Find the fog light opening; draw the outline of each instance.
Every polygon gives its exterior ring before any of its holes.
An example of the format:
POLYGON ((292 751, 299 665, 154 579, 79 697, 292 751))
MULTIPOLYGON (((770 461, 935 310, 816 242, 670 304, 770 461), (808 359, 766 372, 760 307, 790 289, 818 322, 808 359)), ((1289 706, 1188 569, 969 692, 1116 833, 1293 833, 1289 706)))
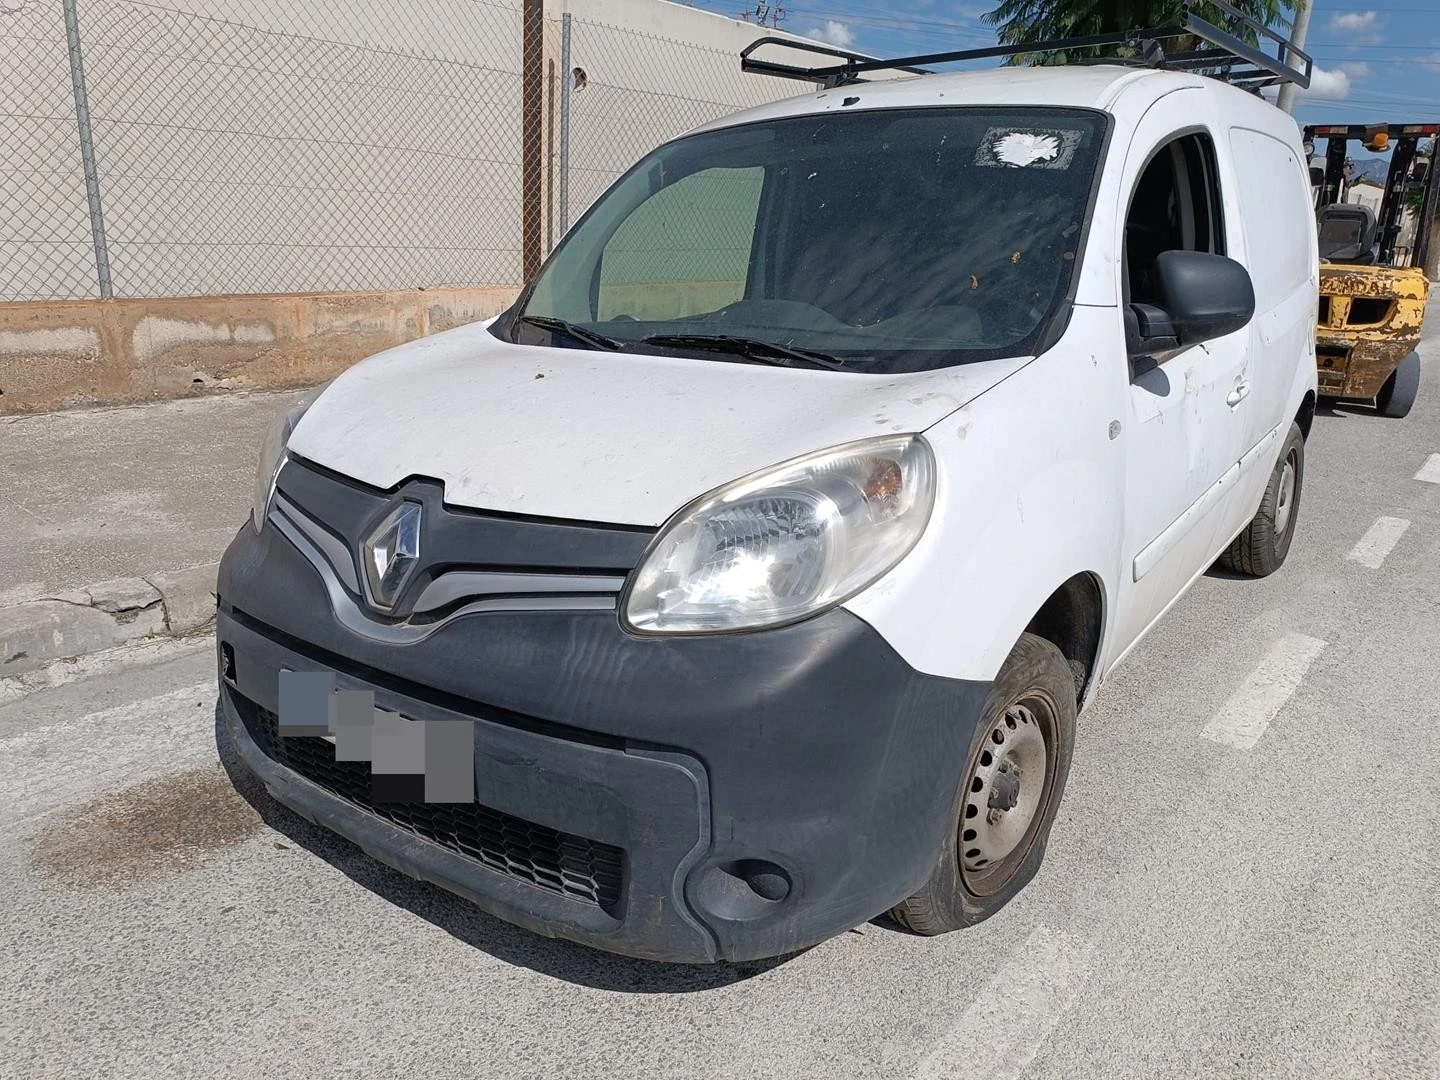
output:
POLYGON ((781 868, 770 863, 758 860, 742 860, 734 865, 734 873, 743 880, 756 895, 767 901, 775 903, 781 902, 788 896, 791 886, 790 880, 781 868))
POLYGON ((794 887, 790 874, 782 867, 766 860, 742 859, 715 864, 702 871, 693 886, 692 898, 702 912, 732 921, 746 921, 764 918, 777 911, 792 894, 794 887))

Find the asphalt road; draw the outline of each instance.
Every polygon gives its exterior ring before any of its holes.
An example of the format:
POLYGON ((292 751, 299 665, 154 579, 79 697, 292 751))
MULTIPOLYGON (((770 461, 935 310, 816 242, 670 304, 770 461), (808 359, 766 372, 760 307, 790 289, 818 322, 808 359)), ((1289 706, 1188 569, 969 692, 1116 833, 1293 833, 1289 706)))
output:
POLYGON ((1440 459, 1426 465, 1440 450, 1440 342, 1431 339, 1420 405, 1403 423, 1339 406, 1315 420, 1298 536, 1285 570, 1262 582, 1207 576, 1124 665, 1083 717, 1070 783, 1041 876, 1015 903, 981 928, 930 940, 872 923, 783 962, 697 968, 657 967, 534 937, 371 861, 349 845, 301 822, 217 764, 210 642, 152 645, 80 666, 71 682, 34 692, 0 683, 0 987, 0 1073, 7 1075, 406 1075, 488 1077, 1437 1077, 1440 1067, 1440 459))

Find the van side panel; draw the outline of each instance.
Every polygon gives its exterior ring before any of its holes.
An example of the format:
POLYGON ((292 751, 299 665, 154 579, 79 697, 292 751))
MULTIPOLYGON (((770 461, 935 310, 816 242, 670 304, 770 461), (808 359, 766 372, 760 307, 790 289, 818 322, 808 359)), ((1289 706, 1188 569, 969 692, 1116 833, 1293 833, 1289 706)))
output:
MULTIPOLYGON (((1250 329, 1250 395, 1245 414, 1247 455, 1258 450, 1279 426, 1282 436, 1306 392, 1315 382, 1314 344, 1318 295, 1318 253, 1307 169, 1296 129, 1290 124, 1280 131, 1261 131, 1248 125, 1231 127, 1229 136, 1246 249, 1245 261, 1256 292, 1256 313, 1250 329)), ((1258 506, 1283 441, 1275 438, 1267 452, 1254 454, 1239 480, 1247 504, 1258 506)))
POLYGON ((1257 313, 1272 313, 1307 283, 1318 278, 1318 256, 1312 245, 1302 240, 1314 232, 1307 178, 1296 150, 1272 135, 1236 126, 1229 131, 1237 183, 1236 194, 1241 206, 1250 258, 1249 267, 1256 294, 1257 313))

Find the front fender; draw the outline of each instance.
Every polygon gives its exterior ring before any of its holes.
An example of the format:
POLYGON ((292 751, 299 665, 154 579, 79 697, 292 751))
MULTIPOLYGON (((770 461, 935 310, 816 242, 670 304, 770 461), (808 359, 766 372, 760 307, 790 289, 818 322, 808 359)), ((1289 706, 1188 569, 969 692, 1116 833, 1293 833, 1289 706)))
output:
MULTIPOLYGON (((1017 639, 1052 593, 1075 574, 1090 573, 1102 583, 1107 624, 1114 605, 1122 542, 1124 474, 1122 443, 1111 438, 1111 422, 1122 418, 1124 371, 1113 371, 1114 358, 1061 345, 926 432, 940 465, 936 513, 919 545, 895 570, 845 606, 876 628, 910 665, 929 674, 993 681, 1017 639)), ((1079 307, 1065 341, 1104 342, 1079 307)))

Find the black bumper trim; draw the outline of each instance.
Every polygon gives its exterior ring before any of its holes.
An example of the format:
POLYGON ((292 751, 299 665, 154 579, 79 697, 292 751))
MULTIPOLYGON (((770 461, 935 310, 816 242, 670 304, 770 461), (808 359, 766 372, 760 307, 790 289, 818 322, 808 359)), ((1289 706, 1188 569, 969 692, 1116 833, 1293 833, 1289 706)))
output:
POLYGON ((314 736, 281 736, 276 715, 227 690, 252 742, 270 759, 372 815, 469 858, 494 871, 522 880, 542 889, 599 906, 613 916, 619 907, 624 879, 624 851, 618 847, 521 819, 478 802, 466 804, 433 804, 406 802, 377 802, 373 797, 370 763, 337 761, 333 744, 314 736))
POLYGON ((793 952, 865 922, 914 892, 933 870, 989 684, 927 676, 908 666, 873 628, 842 608, 790 627, 725 637, 641 640, 623 633, 613 612, 534 611, 466 615, 413 646, 389 645, 352 633, 335 617, 316 569, 276 530, 245 527, 220 565, 217 640, 233 651, 235 689, 265 709, 277 710, 279 669, 330 669, 342 688, 372 690, 377 706, 416 719, 474 719, 477 797, 501 812, 615 846, 626 852, 626 883, 616 913, 515 882, 354 808, 254 751, 245 758, 285 804, 347 836, 388 864, 464 895, 494 914, 531 929, 629 955, 679 962, 756 959, 793 952), (788 887, 783 898, 759 904, 741 891, 750 869, 769 865, 788 887))

